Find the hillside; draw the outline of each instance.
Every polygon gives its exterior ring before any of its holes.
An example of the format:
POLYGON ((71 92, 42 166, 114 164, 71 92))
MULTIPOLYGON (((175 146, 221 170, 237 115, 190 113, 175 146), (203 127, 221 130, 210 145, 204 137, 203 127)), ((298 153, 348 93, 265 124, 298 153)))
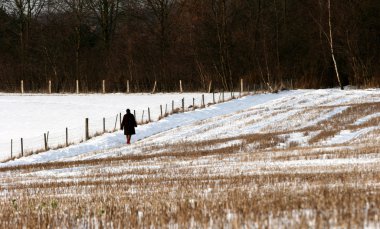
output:
MULTIPOLYGON (((19 94, 0 93, 0 107, 5 108, 0 110, 0 162, 10 157, 11 139, 13 139, 13 157, 18 157, 21 153, 20 138, 23 138, 25 154, 42 149, 44 144, 44 133, 49 132, 49 147, 53 148, 57 146, 65 143, 66 128, 68 128, 68 139, 69 143, 77 143, 83 140, 84 136, 85 118, 89 118, 89 131, 91 136, 103 131, 103 117, 106 131, 113 131, 118 125, 119 121, 118 114, 125 114, 125 109, 130 108, 136 115, 137 122, 148 122, 148 107, 150 111, 151 120, 157 120, 160 115, 160 105, 163 105, 163 112, 172 112, 173 101, 175 110, 182 106, 181 101, 184 98, 186 107, 192 104, 193 97, 195 105, 201 105, 202 93, 158 93, 154 94, 146 93, 121 94, 123 93, 109 94, 19 94)), ((205 103, 213 102, 213 94, 205 94, 205 103)), ((225 99, 229 99, 232 95, 226 92, 225 99)), ((217 103, 220 95, 217 94, 215 99, 217 103)))
POLYGON ((121 132, 110 133, 67 148, 43 153, 1 164, 0 179, 1 226, 17 226, 25 224, 29 226, 116 227, 123 225, 130 227, 169 226, 178 227, 286 227, 380 227, 378 216, 380 202, 379 187, 380 141, 380 90, 342 90, 305 90, 287 91, 276 94, 259 94, 208 107, 204 109, 170 116, 162 120, 138 127, 133 144, 126 146, 121 132))

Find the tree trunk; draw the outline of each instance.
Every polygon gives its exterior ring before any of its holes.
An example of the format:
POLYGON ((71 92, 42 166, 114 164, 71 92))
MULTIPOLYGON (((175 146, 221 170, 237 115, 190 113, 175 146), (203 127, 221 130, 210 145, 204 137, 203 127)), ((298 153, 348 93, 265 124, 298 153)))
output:
POLYGON ((329 33, 329 41, 331 54, 334 65, 334 67, 336 75, 339 85, 342 91, 344 88, 341 82, 341 80, 339 74, 337 63, 335 57, 333 43, 332 29, 331 16, 331 4, 330 0, 328 0, 328 15, 329 33))

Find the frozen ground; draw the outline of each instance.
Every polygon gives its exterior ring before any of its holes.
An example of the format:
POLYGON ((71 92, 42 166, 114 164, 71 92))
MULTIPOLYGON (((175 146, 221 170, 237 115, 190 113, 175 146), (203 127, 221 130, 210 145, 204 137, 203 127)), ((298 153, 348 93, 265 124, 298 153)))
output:
POLYGON ((138 126, 132 145, 126 145, 123 133, 119 131, 96 137, 86 142, 10 161, 0 164, 0 205, 4 214, 0 214, 0 225, 25 225, 21 222, 34 222, 36 226, 46 222, 51 226, 88 227, 94 225, 144 227, 155 225, 159 227, 212 228, 266 227, 293 228, 341 228, 351 227, 378 228, 380 207, 380 90, 304 90, 286 91, 275 94, 263 94, 251 95, 224 103, 208 106, 204 109, 175 114, 158 121, 138 126))
MULTIPOLYGON (((33 150, 42 148, 43 144, 43 134, 49 132, 49 142, 52 144, 63 144, 65 141, 65 132, 66 126, 69 130, 69 142, 79 142, 84 136, 84 122, 85 118, 89 118, 90 131, 92 134, 103 129, 103 118, 106 118, 106 129, 111 130, 115 128, 116 119, 116 115, 120 113, 125 113, 125 109, 129 108, 136 111, 136 117, 139 122, 148 120, 148 107, 150 108, 151 114, 151 119, 157 120, 160 114, 160 105, 163 105, 163 113, 167 109, 168 113, 172 108, 172 101, 174 101, 175 108, 182 107, 181 100, 185 97, 185 107, 192 105, 194 97, 196 106, 201 105, 202 93, 166 94, 108 94, 104 95, 100 94, 82 94, 78 95, 66 94, 45 95, 33 94, 10 94, 0 93, 0 161, 5 157, 9 156, 11 148, 11 139, 14 139, 13 151, 16 156, 20 151, 20 138, 24 139, 24 146, 26 150, 33 150)), ((213 94, 205 94, 205 103, 209 103, 213 101, 213 94)), ((228 99, 232 95, 226 92, 225 99, 228 99)), ((219 94, 217 94, 215 100, 219 101, 219 94)), ((116 127, 120 126, 116 123, 116 127)))
MULTIPOLYGON (((213 105, 203 109, 172 115, 162 120, 137 127, 137 134, 133 138, 133 146, 125 146, 125 140, 122 132, 109 133, 86 142, 68 147, 14 160, 3 165, 8 165, 45 162, 61 160, 71 160, 126 155, 138 152, 148 145, 155 145, 174 144, 182 141, 187 142, 194 142, 208 140, 233 138, 257 133, 278 132, 284 132, 286 141, 279 143, 275 148, 287 147, 290 143, 302 146, 321 146, 326 147, 348 145, 378 131, 378 125, 369 126, 363 125, 371 121, 378 121, 380 112, 374 109, 357 114, 349 124, 358 128, 347 128, 343 126, 336 126, 337 132, 326 138, 322 138, 315 142, 310 140, 319 134, 320 130, 314 128, 340 115, 354 105, 380 102, 380 90, 349 90, 343 91, 332 89, 330 90, 304 90, 286 91, 276 94, 261 94, 248 96, 224 103, 213 105)), ((100 111, 117 109, 127 97, 120 95, 104 96, 94 96, 99 102, 92 104, 100 111), (100 108, 105 99, 109 99, 109 107, 100 108), (116 102, 110 101, 114 98, 116 102)), ((152 99, 156 105, 165 98, 168 102, 173 98, 168 95, 159 95, 155 96, 144 95, 134 98, 137 102, 152 99)), ((92 106, 88 104, 83 116, 79 115, 82 110, 72 113, 76 117, 85 117, 91 113, 92 106)), ((78 107, 85 101, 70 102, 78 107)), ((178 99, 184 95, 171 95, 178 99)), ((187 98, 194 97, 191 93, 187 98)), ((64 98, 67 103, 69 98, 64 98)), ((136 107, 141 107, 136 102, 136 107)), ((100 117, 105 114, 99 113, 100 117)))

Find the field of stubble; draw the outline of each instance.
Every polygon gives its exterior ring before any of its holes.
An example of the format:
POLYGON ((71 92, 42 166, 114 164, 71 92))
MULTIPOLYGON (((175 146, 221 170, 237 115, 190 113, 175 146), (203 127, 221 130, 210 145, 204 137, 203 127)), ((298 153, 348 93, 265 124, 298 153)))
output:
POLYGON ((304 106, 300 97, 296 106, 285 106, 281 103, 271 104, 270 108, 262 107, 249 109, 238 113, 199 122, 190 127, 182 127, 142 140, 134 146, 135 154, 115 154, 106 158, 80 158, 72 160, 0 168, 0 228, 50 228, 54 227, 69 228, 167 228, 280 228, 322 228, 335 227, 339 228, 380 227, 380 131, 379 124, 380 102, 373 100, 350 100, 340 104, 332 104, 328 101, 320 102, 317 107, 305 101, 304 106), (159 142, 162 138, 179 133, 185 135, 178 141, 159 142), (260 132, 249 129, 260 125, 260 132))

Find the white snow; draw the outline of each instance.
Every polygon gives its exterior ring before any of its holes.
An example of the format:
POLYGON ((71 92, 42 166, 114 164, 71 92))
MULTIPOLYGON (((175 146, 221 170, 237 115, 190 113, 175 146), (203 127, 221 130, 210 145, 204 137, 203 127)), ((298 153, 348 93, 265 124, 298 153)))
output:
MULTIPOLYGON (((97 131, 103 131, 103 118, 106 118, 106 130, 112 130, 119 127, 119 120, 116 120, 116 116, 120 113, 124 114, 126 107, 136 111, 136 117, 137 121, 146 121, 148 118, 148 106, 150 109, 152 120, 157 120, 160 114, 160 105, 163 105, 163 113, 166 109, 171 112, 173 100, 175 104, 175 109, 182 106, 181 98, 185 98, 185 107, 192 105, 194 97, 196 107, 201 105, 202 93, 190 93, 148 94, 81 94, 77 95, 69 94, 55 94, 51 95, 39 94, 12 94, 0 93, 0 160, 10 154, 11 146, 11 139, 13 139, 13 147, 14 155, 18 155, 20 151, 20 138, 23 138, 25 151, 43 148, 44 142, 43 134, 49 132, 49 142, 51 146, 65 143, 66 127, 69 129, 69 142, 78 142, 84 138, 84 132, 85 118, 89 118, 90 133, 93 134, 97 131)), ((205 104, 213 102, 213 94, 205 94, 205 104)), ((225 99, 229 99, 232 93, 225 93, 225 99)), ((218 94, 215 95, 216 103, 218 100, 218 94)))
POLYGON ((341 107, 337 107, 333 109, 329 112, 318 118, 309 123, 309 125, 313 125, 325 120, 326 120, 340 113, 341 113, 348 108, 348 106, 345 106, 341 107))
POLYGON ((357 120, 356 121, 353 125, 360 125, 372 119, 380 117, 380 113, 373 113, 375 114, 371 114, 357 120))
MULTIPOLYGON (((125 137, 121 131, 105 134, 85 142, 68 147, 22 158, 2 164, 0 166, 45 162, 50 161, 101 158, 120 155, 142 153, 143 148, 152 145, 163 145, 183 141, 197 141, 211 139, 230 138, 245 134, 264 133, 268 130, 275 131, 285 131, 295 122, 302 123, 301 127, 307 127, 337 115, 348 108, 348 104, 367 102, 380 102, 380 90, 346 90, 329 89, 325 90, 302 90, 286 91, 275 94, 265 94, 251 95, 235 100, 210 106, 203 109, 175 114, 158 121, 138 126, 137 133, 132 139, 133 145, 125 146, 125 137), (327 112, 323 112, 318 115, 305 113, 299 116, 298 112, 305 108, 311 107, 339 105, 327 112), (313 119, 308 119, 309 115, 313 115, 313 119), (347 104, 342 107, 340 103, 347 104)), ((143 113, 139 110, 151 106, 152 115, 156 120, 160 112, 159 104, 168 104, 169 108, 172 100, 176 101, 179 108, 181 98, 188 100, 190 105, 193 97, 201 98, 201 94, 164 94, 150 95, 146 94, 132 95, 119 94, 105 95, 59 95, 47 96, 43 95, 31 96, 0 94, 0 113, 1 127, 0 142, 10 137, 18 138, 26 133, 44 132, 50 128, 54 129, 63 128, 69 121, 74 126, 82 126, 85 117, 90 117, 90 121, 120 112, 129 107, 138 111, 137 118, 143 113), (10 123, 17 123, 18 132, 12 128, 10 123), (27 120, 20 123, 19 120, 27 120)), ((345 143, 376 129, 375 127, 352 131, 344 130, 324 142, 326 146, 345 143)), ((311 134, 305 136, 301 133, 290 133, 284 146, 293 141, 305 146, 311 134)), ((9 156, 9 142, 4 145, 0 145, 3 159, 9 156)), ((212 94, 207 94, 206 99, 206 104, 212 100, 212 94)), ((37 143, 43 145, 42 136, 37 143)), ((362 117, 358 123, 363 122, 367 119, 362 117)), ((83 127, 79 127, 79 132, 84 133, 83 127)), ((115 124, 115 116, 110 126, 115 124)), ((368 120, 376 116, 368 116, 368 120)))
MULTIPOLYGON (((137 196, 141 193, 156 195, 165 191, 174 197, 181 196, 195 209, 197 195, 212 199, 216 193, 238 190, 249 191, 250 195, 287 192, 296 195, 309 195, 315 190, 337 189, 378 190, 380 183, 372 176, 356 179, 368 173, 377 175, 380 171, 378 147, 380 128, 377 123, 367 121, 380 117, 378 107, 372 105, 364 112, 357 111, 355 104, 374 102, 380 104, 380 90, 349 90, 327 89, 323 90, 302 90, 284 91, 277 94, 256 94, 223 103, 215 104, 202 109, 173 114, 161 120, 138 126, 131 145, 127 145, 122 131, 107 133, 78 144, 0 163, 0 197, 6 201, 29 192, 55 198, 92 195, 96 182, 101 185, 95 195, 103 195, 106 189, 116 187, 123 183, 122 194, 137 196), (182 180, 199 183, 194 190, 195 196, 190 192, 175 193, 178 185, 183 185, 182 180), (275 176, 241 183, 233 177, 261 176, 265 174, 275 176), (319 182, 319 175, 329 176, 336 173, 337 179, 326 179, 326 183, 319 182), (67 162, 68 166, 63 163, 52 163, 16 168, 10 166, 35 164, 45 162, 67 162), (355 173, 352 180, 344 174, 355 173), (208 185, 206 181, 212 179, 215 185, 208 185), (138 157, 119 157, 133 155, 138 157)), ((45 96, 0 94, 0 139, 18 138, 25 133, 39 133, 47 128, 61 128, 68 123, 79 126, 77 132, 83 136, 83 118, 88 117, 94 121, 110 114, 109 129, 114 129, 116 114, 126 109, 125 100, 130 108, 142 109, 151 106, 153 119, 157 120, 159 113, 159 103, 168 104, 175 99, 179 108, 181 98, 185 96, 190 102, 192 97, 200 98, 202 94, 114 95, 62 95, 45 96), (17 132, 13 127, 21 128, 17 132), (24 130, 25 125, 31 129, 24 130)), ((268 225, 285 225, 289 227, 298 227, 300 222, 313 226, 317 220, 315 210, 307 207, 268 215, 268 225)), ((227 206, 225 210, 225 218, 232 226, 238 215, 227 206)), ((365 228, 378 228, 377 219, 364 219, 365 228)), ((8 155, 9 142, 5 142, 4 148, 0 145, 0 160, 8 155)), ((42 144, 42 137, 33 145, 33 138, 25 138, 25 144, 35 147, 42 144)), ((135 213, 140 222, 145 216, 146 212, 138 208, 135 213)), ((51 140, 60 141, 62 137, 51 131, 51 140)), ((206 104, 212 99, 212 95, 206 95, 206 104)), ((189 226, 198 226, 193 218, 189 226)), ((364 211, 371 210, 369 201, 364 211)), ((125 205, 126 212, 131 210, 129 205, 125 205)), ((338 225, 332 220, 329 225, 338 225)), ((95 125, 90 128, 102 128, 95 125)), ((94 226, 99 222, 94 220, 94 226)))
POLYGON ((348 142, 358 137, 367 133, 377 128, 371 127, 367 127, 369 128, 365 128, 357 130, 358 131, 344 130, 340 131, 340 133, 336 135, 332 138, 327 140, 320 144, 323 145, 327 145, 340 144, 348 142))
MULTIPOLYGON (((285 92, 287 93, 275 94, 265 94, 245 97, 240 99, 211 106, 207 108, 190 112, 175 114, 159 121, 139 126, 138 126, 136 135, 133 136, 132 143, 139 140, 182 126, 186 126, 195 122, 218 116, 229 114, 238 111, 250 108, 250 107, 285 97, 289 94, 293 94, 298 92, 285 92)), ((57 150, 53 150, 28 157, 24 157, 12 162, 8 163, 12 164, 37 163, 56 160, 64 158, 68 158, 95 151, 101 152, 107 149, 116 148, 125 145, 125 137, 122 131, 103 135, 80 144, 69 146, 69 147, 57 150)), ((176 138, 166 137, 163 141, 176 141, 183 138, 177 130, 178 135, 176 138)))

